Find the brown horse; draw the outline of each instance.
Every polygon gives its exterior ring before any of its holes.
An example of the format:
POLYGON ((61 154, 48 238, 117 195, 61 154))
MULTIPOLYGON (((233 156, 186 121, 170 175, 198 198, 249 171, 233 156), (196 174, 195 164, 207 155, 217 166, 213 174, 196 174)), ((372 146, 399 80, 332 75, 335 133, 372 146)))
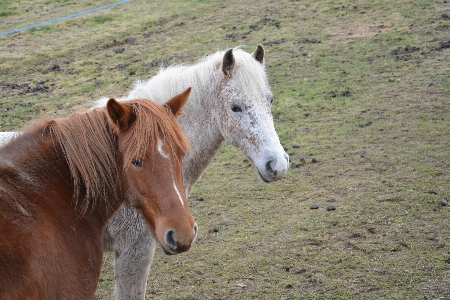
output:
POLYGON ((176 120, 189 95, 190 88, 161 105, 149 100, 132 100, 119 103, 113 99, 108 100, 106 108, 78 112, 66 118, 40 121, 0 149, 0 299, 93 299, 100 272, 102 260, 102 230, 108 219, 124 201, 141 210, 153 234, 167 254, 177 254, 188 250, 196 237, 197 226, 189 210, 183 186, 182 167, 183 154, 190 148, 176 120))

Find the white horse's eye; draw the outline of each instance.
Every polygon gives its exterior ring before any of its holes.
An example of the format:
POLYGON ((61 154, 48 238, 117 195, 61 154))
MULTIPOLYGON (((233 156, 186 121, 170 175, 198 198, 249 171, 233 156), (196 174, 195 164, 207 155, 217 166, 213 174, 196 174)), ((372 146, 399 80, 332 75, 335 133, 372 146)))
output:
POLYGON ((241 112, 242 110, 241 106, 237 104, 232 104, 231 106, 231 110, 234 112, 241 112))
POLYGON ((134 167, 138 167, 139 168, 143 167, 143 163, 142 161, 137 159, 133 159, 131 163, 134 167))

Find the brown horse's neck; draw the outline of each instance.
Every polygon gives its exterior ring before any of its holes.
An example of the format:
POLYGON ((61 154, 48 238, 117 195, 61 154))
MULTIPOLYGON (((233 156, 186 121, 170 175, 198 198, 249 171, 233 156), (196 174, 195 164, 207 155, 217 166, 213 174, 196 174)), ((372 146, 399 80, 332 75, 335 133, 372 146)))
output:
POLYGON ((120 199, 124 199, 119 195, 111 195, 106 199, 96 201, 96 205, 84 212, 80 208, 80 203, 84 202, 85 190, 83 186, 79 187, 80 192, 78 197, 74 197, 75 188, 71 172, 60 145, 46 130, 47 122, 43 122, 35 129, 24 133, 5 146, 0 153, 0 200, 6 200, 12 207, 16 209, 16 213, 32 216, 36 210, 35 206, 45 206, 50 207, 56 215, 64 212, 72 221, 74 226, 84 218, 88 218, 101 230, 108 219, 120 205, 120 199), (1 186, 8 187, 2 190, 1 186))

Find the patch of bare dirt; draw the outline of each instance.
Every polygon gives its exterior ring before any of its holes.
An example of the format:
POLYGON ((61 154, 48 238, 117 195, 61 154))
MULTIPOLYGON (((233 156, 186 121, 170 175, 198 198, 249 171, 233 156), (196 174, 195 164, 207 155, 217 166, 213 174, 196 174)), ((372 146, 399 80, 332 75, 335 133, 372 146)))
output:
POLYGON ((331 30, 331 34, 336 37, 358 37, 371 36, 390 30, 390 28, 383 24, 373 23, 375 24, 365 24, 346 26, 336 27, 331 30))
POLYGON ((450 6, 436 6, 434 9, 435 12, 440 12, 450 10, 450 6))
POLYGON ((448 281, 443 279, 430 279, 430 280, 420 283, 419 285, 422 289, 424 293, 429 295, 435 299, 449 299, 450 295, 448 293, 448 281))

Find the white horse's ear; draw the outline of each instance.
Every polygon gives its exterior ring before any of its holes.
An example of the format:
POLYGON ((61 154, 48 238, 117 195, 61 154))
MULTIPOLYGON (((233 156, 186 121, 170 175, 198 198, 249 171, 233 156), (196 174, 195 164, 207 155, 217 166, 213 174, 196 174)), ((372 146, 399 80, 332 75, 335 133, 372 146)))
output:
POLYGON ((263 45, 258 44, 256 48, 252 54, 252 57, 256 59, 256 60, 262 64, 264 64, 264 56, 265 52, 263 47, 261 46, 263 45))
POLYGON ((122 104, 113 98, 108 100, 108 101, 106 106, 109 118, 119 131, 124 131, 128 129, 135 120, 135 115, 132 107, 122 104))
POLYGON ((233 53, 233 49, 230 49, 226 51, 223 58, 222 69, 223 73, 227 76, 230 76, 230 72, 233 67, 234 67, 235 63, 235 59, 233 53))
POLYGON ((175 96, 166 102, 165 105, 171 110, 175 117, 177 117, 183 112, 182 108, 188 99, 189 96, 191 91, 191 87, 188 87, 186 90, 179 94, 175 96))

